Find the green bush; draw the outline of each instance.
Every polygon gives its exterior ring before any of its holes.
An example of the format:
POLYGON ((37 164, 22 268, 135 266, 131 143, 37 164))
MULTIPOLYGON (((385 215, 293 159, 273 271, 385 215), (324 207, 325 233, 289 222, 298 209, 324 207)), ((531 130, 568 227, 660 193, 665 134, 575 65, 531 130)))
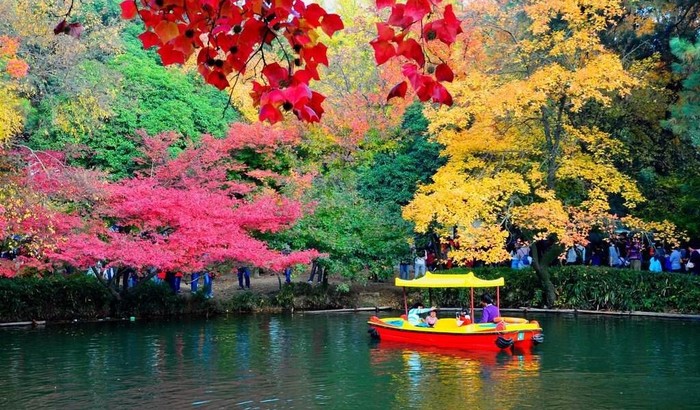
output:
POLYGON ((249 312, 259 310, 263 310, 270 305, 269 297, 251 292, 243 292, 235 295, 230 299, 222 304, 223 309, 227 311, 240 312, 249 312))
POLYGON ((57 321, 84 320, 108 317, 119 318, 133 316, 148 318, 189 314, 211 316, 220 311, 214 300, 204 298, 203 294, 196 294, 189 298, 184 298, 174 294, 166 284, 145 283, 132 289, 120 299, 116 298, 108 289, 93 277, 84 275, 64 276, 56 275, 43 278, 35 277, 0 278, 0 322, 39 320, 57 321))
POLYGON ((262 295, 249 292, 238 293, 229 300, 223 303, 223 308, 227 311, 250 312, 250 311, 311 310, 334 309, 348 307, 353 304, 351 294, 342 286, 335 287, 325 286, 314 286, 302 281, 283 285, 279 291, 266 295, 262 295))
POLYGON ((175 295, 167 283, 159 283, 149 282, 134 288, 125 294, 121 300, 114 300, 112 304, 112 311, 114 315, 123 317, 126 316, 149 317, 158 316, 168 316, 177 315, 183 313, 185 306, 183 299, 175 295))
MULTIPOLYGON (((83 275, 65 276, 0 278, 0 322, 38 320, 61 321, 94 319, 104 317, 158 317, 191 314, 211 316, 223 311, 246 312, 255 311, 310 310, 344 308, 354 306, 353 294, 341 286, 315 286, 302 282, 285 284, 280 291, 265 295, 249 292, 242 292, 220 304, 200 292, 188 298, 175 295, 166 284, 144 283, 118 299, 93 277, 83 275)), ((555 308, 568 309, 696 313, 700 313, 700 278, 683 274, 639 272, 626 269, 597 268, 577 266, 551 268, 550 272, 557 296, 555 308)), ((512 270, 508 268, 481 268, 472 270, 479 278, 490 279, 504 277, 506 285, 500 290, 501 306, 505 308, 542 307, 542 293, 538 279, 532 269, 512 270)), ((442 306, 466 306, 469 302, 469 289, 434 289, 430 291, 434 305, 442 306)), ((494 293, 494 289, 475 289, 475 299, 485 292, 494 293)), ((428 301, 429 291, 418 291, 424 300, 428 301)), ((466 269, 454 269, 453 273, 465 273, 466 269)))
MULTIPOLYGON (((696 313, 700 312, 700 278, 678 273, 654 273, 604 267, 564 266, 550 268, 551 277, 557 296, 555 308, 565 309, 696 313)), ((477 277, 487 279, 504 277, 505 286, 500 289, 501 306, 506 308, 535 307, 542 307, 542 290, 538 279, 533 269, 515 270, 505 267, 496 268, 454 269, 448 272, 459 273, 474 272, 477 277)), ((434 289, 429 292, 425 290, 421 291, 421 296, 426 302, 432 293, 433 304, 441 306, 466 306, 469 302, 469 289, 434 289)), ((475 289, 475 300, 484 292, 495 293, 495 289, 475 289)))
POLYGON ((107 289, 91 277, 81 275, 68 277, 54 276, 43 278, 32 277, 26 278, 0 278, 0 321, 7 322, 33 320, 58 320, 91 319, 107 315, 112 297, 107 289))

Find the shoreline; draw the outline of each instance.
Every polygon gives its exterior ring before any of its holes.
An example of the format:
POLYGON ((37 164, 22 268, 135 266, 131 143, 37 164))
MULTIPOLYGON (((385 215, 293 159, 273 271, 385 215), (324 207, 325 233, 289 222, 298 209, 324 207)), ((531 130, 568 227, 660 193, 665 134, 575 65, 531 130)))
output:
MULTIPOLYGON (((549 309, 522 307, 520 308, 505 308, 499 309, 503 312, 528 314, 529 313, 542 313, 562 315, 591 315, 622 317, 650 317, 663 319, 684 320, 692 321, 695 320, 700 320, 700 314, 661 313, 657 312, 631 311, 608 311, 576 309, 549 309)), ((41 327, 54 325, 84 323, 133 322, 130 318, 102 318, 90 320, 56 321, 44 321, 46 320, 32 321, 8 322, 0 323, 0 328, 35 327, 41 327)), ((374 307, 365 307, 330 309, 312 310, 297 310, 291 313, 307 315, 350 313, 375 312, 397 310, 391 306, 376 306, 374 307)), ((461 308, 442 308, 441 311, 456 311, 461 308)), ((235 314, 241 312, 225 312, 224 314, 235 314)), ((147 321, 159 320, 161 319, 148 318, 147 321)), ((144 319, 135 318, 139 321, 144 319)), ((250 314, 249 311, 243 314, 250 314)))

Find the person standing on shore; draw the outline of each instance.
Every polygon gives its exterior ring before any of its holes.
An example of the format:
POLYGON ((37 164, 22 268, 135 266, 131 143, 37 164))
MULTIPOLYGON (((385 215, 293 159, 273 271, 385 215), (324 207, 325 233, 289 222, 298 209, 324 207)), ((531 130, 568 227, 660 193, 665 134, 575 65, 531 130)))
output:
POLYGON ((213 280, 215 276, 214 272, 208 271, 207 270, 204 274, 204 287, 205 297, 208 298, 213 298, 213 280))
POLYGON ((700 275, 700 251, 697 249, 689 248, 689 259, 686 265, 688 272, 694 276, 700 275))
POLYGON ((250 289, 250 272, 249 268, 245 265, 242 265, 242 266, 238 268, 237 273, 239 285, 239 290, 248 289, 250 289))
POLYGON ((610 241, 608 250, 609 260, 609 266, 612 267, 620 267, 621 265, 620 258, 620 254, 618 249, 614 241, 610 241))
POLYGON ((414 279, 418 278, 425 275, 426 271, 426 263, 427 255, 426 250, 422 249, 418 251, 414 260, 414 279))
POLYGON ((639 241, 637 238, 634 238, 631 243, 628 244, 627 253, 627 257, 630 263, 632 270, 641 271, 641 249, 639 241))
POLYGON ((682 258, 680 250, 678 246, 675 246, 669 258, 669 260, 671 267, 671 271, 674 272, 681 272, 682 268, 682 258))
MULTIPOLYGON (((291 266, 287 266, 284 270, 285 278, 285 283, 289 284, 291 281, 292 268, 291 266)), ((285 256, 286 256, 290 255, 291 251, 289 245, 285 245, 285 246, 281 253, 285 256)))

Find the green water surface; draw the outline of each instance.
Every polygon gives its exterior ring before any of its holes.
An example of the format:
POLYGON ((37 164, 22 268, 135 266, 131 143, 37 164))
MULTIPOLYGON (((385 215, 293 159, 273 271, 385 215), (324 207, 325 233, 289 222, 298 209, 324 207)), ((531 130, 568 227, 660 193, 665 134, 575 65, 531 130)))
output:
POLYGON ((0 409, 72 408, 140 408, 317 409, 484 409, 559 408, 563 409, 700 408, 700 322, 642 318, 546 315, 534 316, 544 328, 546 342, 525 356, 500 353, 469 353, 370 341, 365 323, 370 314, 299 314, 291 315, 248 315, 193 321, 96 323, 0 330, 0 409))

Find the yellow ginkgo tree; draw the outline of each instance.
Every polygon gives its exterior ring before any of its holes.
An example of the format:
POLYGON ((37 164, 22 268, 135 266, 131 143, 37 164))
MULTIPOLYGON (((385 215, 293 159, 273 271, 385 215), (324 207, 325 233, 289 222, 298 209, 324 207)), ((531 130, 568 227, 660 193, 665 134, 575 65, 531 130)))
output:
POLYGON ((465 18, 465 32, 460 43, 445 57, 461 63, 450 91, 454 97, 454 106, 433 111, 429 116, 431 134, 445 147, 443 153, 449 161, 435 175, 431 184, 420 187, 411 203, 404 208, 404 217, 414 222, 420 232, 436 225, 448 232, 456 225, 460 230, 459 248, 449 255, 456 261, 480 260, 492 264, 509 258, 504 245, 512 231, 522 232, 534 239, 548 239, 556 244, 547 255, 537 252, 533 242, 533 265, 544 287, 547 306, 554 304, 555 294, 546 266, 561 252, 561 247, 584 241, 593 227, 606 228, 612 219, 610 201, 616 197, 628 211, 644 200, 633 179, 618 170, 615 165, 626 158, 623 146, 583 113, 590 103, 605 107, 626 96, 640 82, 624 68, 620 58, 601 44, 599 33, 613 23, 623 10, 617 0, 533 0, 525 2, 500 2, 476 0, 469 3, 465 18))
POLYGON ((20 133, 23 127, 24 117, 23 101, 18 92, 19 84, 20 79, 26 76, 29 67, 27 63, 16 55, 19 47, 19 41, 15 38, 4 35, 0 35, 0 145, 8 143, 11 137, 20 133))

